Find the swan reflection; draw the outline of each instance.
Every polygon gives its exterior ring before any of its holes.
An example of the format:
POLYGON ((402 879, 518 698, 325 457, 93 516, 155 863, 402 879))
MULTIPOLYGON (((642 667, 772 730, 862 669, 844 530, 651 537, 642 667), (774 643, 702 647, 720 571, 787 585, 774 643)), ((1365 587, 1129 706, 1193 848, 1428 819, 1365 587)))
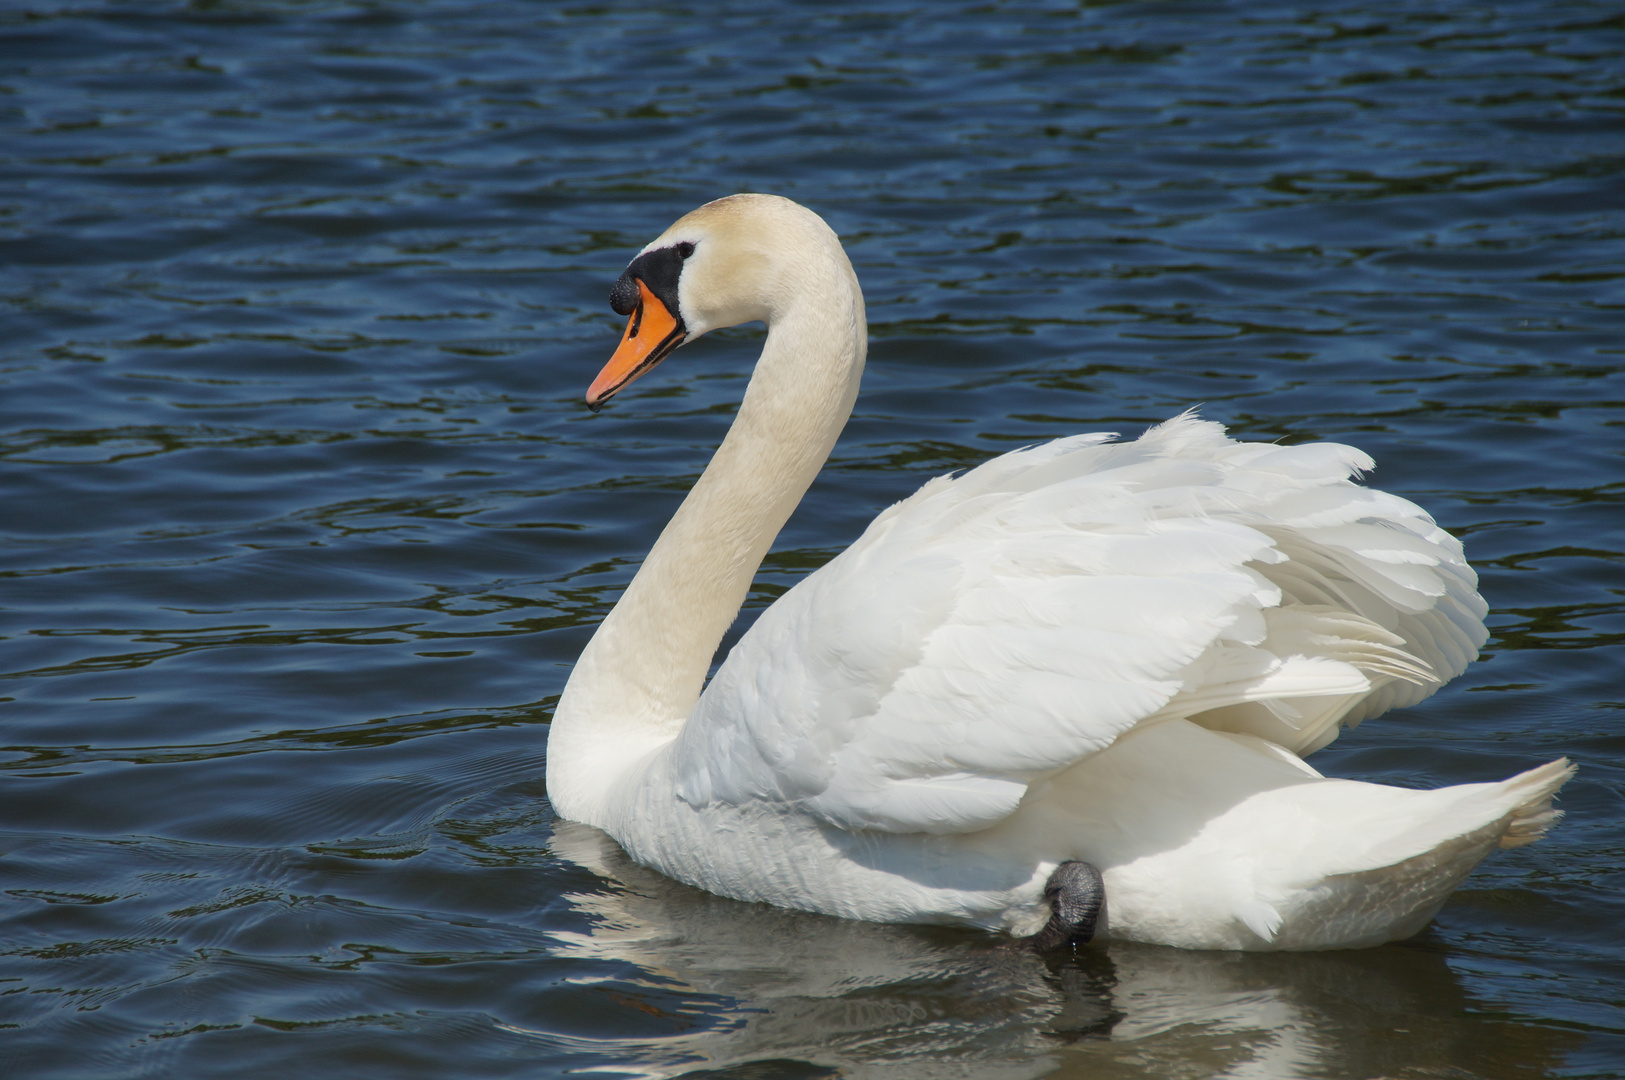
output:
POLYGON ((696 1024, 665 1038, 628 1040, 618 1048, 632 1068, 650 1076, 843 1077, 883 1078, 1087 1076, 1091 1077, 1538 1076, 1557 1066, 1572 1037, 1487 1013, 1469 999, 1440 951, 1424 942, 1327 953, 1208 953, 1121 943, 1081 950, 1075 958, 1050 962, 984 935, 957 930, 862 923, 731 901, 692 889, 633 864, 612 840, 592 827, 559 821, 552 843, 554 853, 607 880, 610 887, 567 896, 588 929, 554 932, 565 957, 631 963, 668 999, 674 987, 696 1006, 696 1024))

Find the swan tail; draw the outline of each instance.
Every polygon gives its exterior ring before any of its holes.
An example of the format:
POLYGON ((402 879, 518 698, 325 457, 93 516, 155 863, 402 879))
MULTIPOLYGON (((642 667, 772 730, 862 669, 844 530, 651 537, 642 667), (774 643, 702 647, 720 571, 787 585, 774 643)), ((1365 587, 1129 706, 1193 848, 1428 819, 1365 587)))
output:
MULTIPOLYGON (((1358 832, 1346 831, 1340 844, 1334 828, 1317 838, 1316 849, 1344 851, 1324 864, 1320 875, 1291 881, 1255 879, 1256 895, 1233 914, 1256 938, 1229 947, 1299 950, 1362 947, 1407 938, 1426 926, 1465 878, 1492 850, 1526 844, 1540 838, 1562 815, 1551 806, 1555 794, 1576 770, 1568 760, 1560 759, 1500 782, 1422 791, 1337 782, 1302 785, 1283 792, 1283 803, 1306 811, 1325 798, 1319 809, 1329 809, 1345 799, 1345 809, 1366 811, 1346 823, 1365 833, 1369 845, 1362 851, 1358 832), (1265 903, 1279 915, 1276 919, 1261 918, 1265 903)), ((1301 867, 1314 860, 1306 851, 1292 862, 1301 867)))
MULTIPOLYGON (((1436 824, 1451 832, 1428 849, 1393 864, 1327 879, 1303 897, 1308 900, 1288 921, 1288 929, 1271 943, 1277 947, 1306 948, 1359 946, 1408 937, 1424 928, 1473 868, 1495 849, 1520 846, 1537 840, 1563 815, 1551 805, 1557 792, 1577 770, 1567 759, 1559 759, 1497 783, 1440 789, 1439 795, 1462 794, 1455 813, 1444 813, 1436 824)), ((1424 825, 1418 833, 1431 831, 1424 825)))
POLYGON ((1500 785, 1508 794, 1519 799, 1507 817, 1505 829, 1499 841, 1499 847, 1505 849, 1523 846, 1542 838, 1563 816, 1563 812, 1554 808, 1553 801, 1558 791, 1578 770, 1566 757, 1558 759, 1513 777, 1500 785))
POLYGON ((1309 799, 1325 794, 1333 807, 1342 796, 1349 823, 1365 822, 1365 844, 1348 837, 1346 872, 1368 867, 1374 870, 1414 859, 1443 864, 1455 863, 1465 872, 1495 849, 1517 847, 1537 840, 1563 815, 1552 806, 1557 792, 1577 770, 1565 757, 1498 782, 1466 784, 1430 790, 1400 789, 1354 782, 1302 794, 1309 799))
POLYGON ((1405 938, 1421 930, 1478 864, 1496 849, 1537 840, 1558 818, 1552 799, 1576 770, 1568 760, 1557 760, 1498 782, 1467 784, 1428 790, 1319 777, 1308 768, 1290 769, 1291 755, 1254 736, 1210 731, 1188 722, 1174 721, 1133 734, 1054 783, 1083 799, 1101 799, 1099 811, 1083 812, 1092 842, 1102 843, 1111 824, 1132 822, 1122 853, 1103 851, 1112 936, 1201 948, 1292 950, 1364 947, 1405 938), (1171 831, 1155 851, 1134 851, 1166 814, 1206 819, 1200 831, 1181 844, 1171 831))

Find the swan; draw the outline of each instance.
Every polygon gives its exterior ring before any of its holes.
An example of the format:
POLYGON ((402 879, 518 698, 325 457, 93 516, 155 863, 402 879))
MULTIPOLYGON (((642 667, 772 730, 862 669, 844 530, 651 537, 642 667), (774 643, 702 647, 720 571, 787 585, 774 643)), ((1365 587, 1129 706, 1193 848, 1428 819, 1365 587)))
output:
POLYGON ((1352 482, 1372 461, 1342 444, 1242 444, 1188 412, 1127 441, 1086 433, 1006 454, 955 477, 939 477, 880 514, 854 543, 767 608, 706 684, 709 663, 770 545, 825 461, 856 400, 868 337, 861 287, 836 235, 817 214, 785 198, 750 193, 713 201, 684 216, 633 259, 612 290, 611 307, 629 320, 619 347, 586 393, 593 410, 685 343, 715 328, 764 321, 768 337, 727 436, 576 663, 551 719, 545 783, 557 815, 603 829, 639 864, 721 896, 875 922, 965 924, 1060 948, 1095 936, 1202 949, 1321 949, 1369 946, 1415 934, 1489 851, 1535 841, 1560 817, 1551 801, 1575 769, 1563 758, 1502 781, 1419 791, 1325 777, 1302 759, 1363 719, 1421 700, 1477 656, 1486 609, 1459 543, 1412 502, 1352 482))

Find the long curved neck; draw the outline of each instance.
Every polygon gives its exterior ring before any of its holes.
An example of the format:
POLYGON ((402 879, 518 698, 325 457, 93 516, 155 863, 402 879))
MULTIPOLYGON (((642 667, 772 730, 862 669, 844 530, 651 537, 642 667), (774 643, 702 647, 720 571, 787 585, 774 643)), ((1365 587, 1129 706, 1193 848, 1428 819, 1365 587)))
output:
POLYGON ((718 450, 579 659, 554 714, 548 746, 548 791, 557 812, 566 817, 598 825, 604 795, 627 766, 676 735, 700 695, 711 658, 745 598, 760 562, 827 458, 854 405, 866 351, 866 323, 856 279, 843 255, 836 264, 809 267, 785 308, 774 313, 764 348, 735 420, 718 450))

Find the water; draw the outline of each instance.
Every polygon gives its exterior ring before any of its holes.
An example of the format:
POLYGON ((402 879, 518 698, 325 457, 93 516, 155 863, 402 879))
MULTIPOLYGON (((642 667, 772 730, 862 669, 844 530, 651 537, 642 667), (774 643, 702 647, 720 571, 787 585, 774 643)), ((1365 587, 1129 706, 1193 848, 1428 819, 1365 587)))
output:
POLYGON ((721 1077, 1517 1077, 1625 1075, 1625 936, 1621 404, 1625 399, 1625 19, 1604 2, 1380 4, 566 4, 459 0, 40 1, 0 13, 0 242, 4 684, 0 688, 0 1073, 38 1078, 677 1075, 721 1077), (1485 659, 1425 706, 1370 723, 1315 758, 1327 773, 1412 786, 1489 780, 1566 753, 1582 764, 1548 841, 1489 859, 1418 939, 1360 953, 1242 957, 1115 945, 1053 970, 969 932, 860 925, 717 900, 638 870, 593 831, 553 820, 542 781, 548 713, 576 655, 727 426, 761 335, 746 327, 691 345, 594 418, 579 398, 619 335, 606 291, 635 249, 694 204, 745 188, 789 194, 822 212, 844 238, 868 294, 874 347, 855 419, 758 579, 757 609, 929 476, 1079 429, 1135 432, 1194 403, 1247 439, 1343 439, 1374 454, 1381 485, 1422 502, 1467 543, 1493 611, 1485 659))

